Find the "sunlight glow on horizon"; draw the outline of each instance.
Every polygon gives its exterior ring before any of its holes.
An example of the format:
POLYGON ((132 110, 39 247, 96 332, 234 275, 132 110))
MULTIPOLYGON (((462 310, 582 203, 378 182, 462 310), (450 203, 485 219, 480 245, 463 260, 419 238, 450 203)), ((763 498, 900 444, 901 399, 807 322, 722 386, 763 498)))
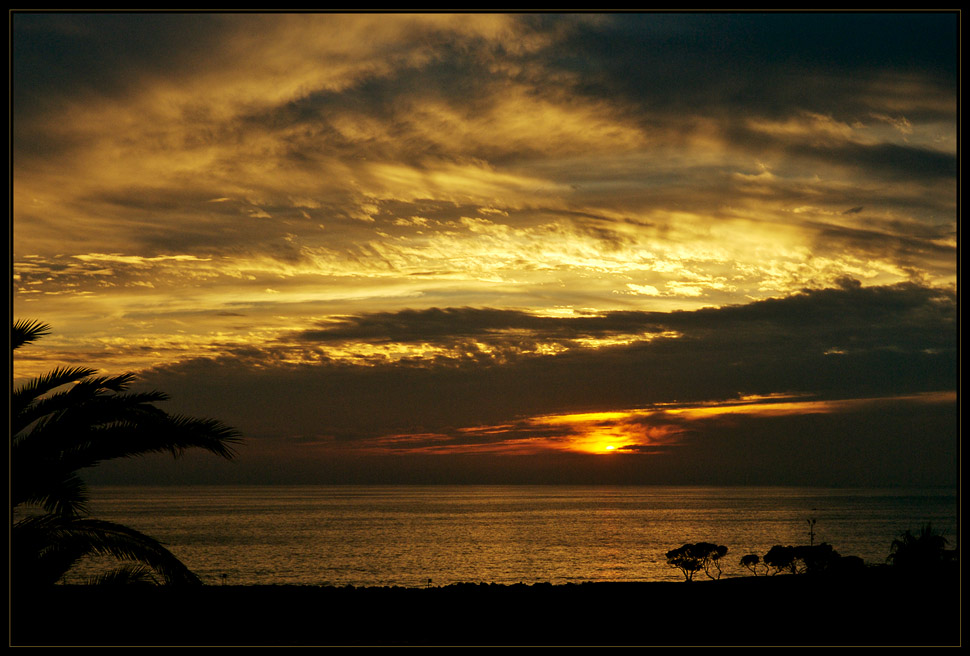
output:
MULTIPOLYGON (((513 455, 532 455, 542 453, 612 454, 632 454, 675 446, 690 423, 729 415, 774 416, 842 412, 871 405, 896 402, 941 403, 956 402, 956 392, 938 392, 892 397, 822 400, 778 401, 791 395, 746 396, 741 399, 695 404, 659 404, 653 409, 541 415, 510 424, 459 428, 454 435, 435 433, 401 434, 365 439, 338 448, 364 453, 381 454, 429 453, 513 455), (672 418, 680 418, 677 423, 671 423, 672 418)), ((319 444, 324 449, 337 447, 336 443, 325 440, 319 444)))

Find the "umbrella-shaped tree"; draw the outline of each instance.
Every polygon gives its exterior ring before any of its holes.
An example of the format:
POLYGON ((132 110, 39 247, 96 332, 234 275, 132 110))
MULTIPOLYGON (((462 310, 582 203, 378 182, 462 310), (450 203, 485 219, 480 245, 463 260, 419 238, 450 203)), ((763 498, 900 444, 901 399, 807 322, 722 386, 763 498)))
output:
POLYGON ((665 553, 668 565, 679 569, 683 573, 687 582, 692 581, 695 573, 703 569, 711 579, 719 579, 721 572, 720 561, 729 550, 726 546, 703 542, 693 544, 689 543, 665 553), (715 570, 716 574, 712 574, 711 570, 715 570))
MULTIPOLYGON (((167 451, 177 457, 190 448, 202 448, 230 460, 234 456, 233 446, 241 440, 238 431, 215 420, 171 415, 153 405, 169 397, 161 392, 128 392, 135 375, 95 376, 96 370, 83 367, 57 368, 18 387, 11 395, 11 495, 13 508, 30 509, 15 523, 11 532, 11 561, 12 583, 20 589, 55 584, 85 555, 109 555, 130 563, 111 578, 115 580, 143 580, 147 568, 167 583, 200 583, 200 579, 158 541, 126 526, 86 517, 87 490, 77 472, 107 460, 167 451)), ((18 321, 12 326, 11 343, 14 350, 49 333, 49 325, 33 321, 18 321)))

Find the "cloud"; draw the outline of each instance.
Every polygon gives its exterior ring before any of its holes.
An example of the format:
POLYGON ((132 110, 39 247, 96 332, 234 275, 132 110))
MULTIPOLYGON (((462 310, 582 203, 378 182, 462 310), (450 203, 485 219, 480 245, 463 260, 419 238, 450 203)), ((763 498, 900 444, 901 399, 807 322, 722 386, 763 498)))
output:
MULTIPOLYGON (((951 99, 957 62, 956 40, 957 19, 954 13, 841 15, 771 14, 755 16, 741 14, 619 15, 574 31, 558 62, 564 67, 593 68, 599 73, 590 89, 602 94, 605 87, 642 102, 648 107, 677 108, 703 112, 709 108, 741 113, 777 114, 794 105, 819 111, 849 106, 863 109, 869 85, 890 72, 918 77, 937 86, 951 99), (899 45, 890 50, 884 47, 888 39, 899 45), (582 51, 582 58, 570 54, 582 51)), ((917 96, 908 102, 925 102, 917 96)))
MULTIPOLYGON (((707 16, 350 15, 215 15, 204 16, 15 16, 14 67, 18 95, 33 111, 17 109, 14 130, 17 251, 45 257, 102 253, 149 259, 189 255, 208 262, 194 276, 265 277, 254 289, 281 288, 280 279, 340 276, 343 282, 374 276, 452 277, 513 287, 588 287, 601 308, 631 291, 657 289, 658 295, 718 304, 731 294, 788 293, 813 282, 825 286, 847 271, 876 285, 907 279, 949 281, 944 262, 925 268, 920 257, 927 249, 869 248, 858 257, 858 239, 832 239, 861 229, 893 236, 900 226, 954 225, 955 141, 899 143, 863 124, 875 116, 904 116, 914 132, 953 122, 955 105, 928 103, 953 91, 929 64, 945 69, 944 42, 931 38, 950 18, 919 16, 922 33, 896 19, 872 17, 884 32, 934 55, 918 67, 888 52, 861 78, 871 60, 841 46, 825 53, 821 62, 815 43, 858 23, 854 17, 823 30, 815 18, 707 16), (716 92, 721 80, 736 80, 761 53, 753 44, 777 48, 780 33, 789 35, 775 62, 760 63, 759 92, 729 101, 716 92), (864 113, 803 102, 773 103, 805 85, 805 78, 839 86, 838 98, 868 107, 864 113), (849 197, 875 210, 864 225, 854 222, 839 234, 821 221, 849 197), (734 28, 746 34, 727 51, 721 41, 734 28), (889 107, 900 98, 923 99, 924 107, 889 107), (400 223, 413 215, 430 219, 422 226, 400 223), (743 97, 744 113, 727 111, 743 97), (72 60, 70 51, 97 52, 72 60), (73 81, 61 86, 57 70, 73 81)), ((413 293, 428 294, 438 287, 411 281, 413 293)), ((930 261, 945 260, 956 251, 948 244, 930 261)), ((818 98, 831 99, 832 89, 816 87, 818 98)), ((870 54, 874 32, 864 29, 870 54)))
POLYGON ((843 279, 840 288, 804 291, 798 295, 740 305, 675 312, 615 311, 566 317, 540 316, 523 311, 473 308, 435 308, 337 318, 314 330, 303 331, 296 336, 300 341, 324 344, 334 342, 446 343, 450 341, 479 340, 514 337, 575 342, 584 338, 591 339, 625 335, 641 335, 646 342, 655 337, 664 337, 655 344, 641 346, 648 350, 674 349, 682 342, 696 343, 698 339, 717 341, 726 332, 735 347, 748 341, 778 340, 796 353, 800 345, 816 345, 829 339, 832 346, 842 340, 857 342, 855 335, 863 331, 870 340, 859 345, 864 349, 893 348, 910 339, 909 349, 922 342, 925 347, 954 347, 954 299, 952 293, 909 285, 865 289, 857 280, 843 279))
POLYGON ((305 331, 298 337, 308 341, 327 341, 355 339, 372 339, 397 342, 420 341, 436 341, 440 339, 481 338, 505 332, 528 332, 539 338, 563 337, 568 339, 599 336, 624 332, 659 331, 658 326, 649 324, 649 313, 609 313, 605 316, 582 316, 567 318, 540 316, 521 311, 472 308, 431 308, 424 310, 406 310, 394 313, 370 314, 346 318, 317 330, 305 331))
POLYGON ((273 346, 231 349, 225 355, 158 368, 145 374, 147 385, 183 390, 188 409, 233 420, 251 434, 269 436, 282 430, 290 434, 343 436, 348 439, 411 433, 442 433, 457 427, 492 426, 552 413, 628 410, 659 403, 730 400, 740 396, 794 393, 828 399, 905 395, 954 389, 956 374, 955 302, 952 294, 911 286, 868 288, 848 283, 841 289, 808 291, 793 297, 715 309, 664 313, 621 312, 556 320, 515 312, 460 309, 360 316, 292 336, 296 339, 273 346), (381 340, 427 348, 402 359, 379 354, 347 360, 324 355, 337 339, 350 351, 381 340), (660 330, 680 335, 610 346, 584 347, 577 339, 660 330), (459 349, 474 340, 505 344, 500 358, 486 350, 459 349), (544 351, 534 346, 548 340, 567 345, 560 351, 544 351), (285 408, 285 428, 280 427, 281 408, 285 408))
POLYGON ((142 372, 164 389, 185 390, 189 410, 221 416, 276 444, 385 440, 399 446, 422 435, 426 449, 556 445, 536 418, 785 393, 821 399, 887 397, 953 388, 957 236, 957 13, 903 14, 69 14, 16 12, 12 17, 12 194, 14 311, 54 323, 48 350, 18 353, 17 376, 36 374, 54 362, 142 372))

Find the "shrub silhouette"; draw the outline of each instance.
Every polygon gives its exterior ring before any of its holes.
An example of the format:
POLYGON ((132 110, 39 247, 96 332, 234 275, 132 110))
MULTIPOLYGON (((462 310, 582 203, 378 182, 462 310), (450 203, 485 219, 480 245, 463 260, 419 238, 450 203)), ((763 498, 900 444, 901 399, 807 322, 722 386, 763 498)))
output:
MULTIPOLYGON (((12 583, 20 589, 56 584, 84 555, 107 555, 148 567, 167 583, 201 583, 198 577, 157 541, 137 531, 118 524, 85 517, 87 491, 77 471, 106 460, 131 457, 156 452, 171 452, 176 458, 189 448, 202 448, 230 460, 234 456, 233 445, 241 440, 237 431, 212 419, 196 419, 167 414, 153 405, 169 397, 161 392, 132 393, 127 391, 134 376, 129 373, 111 377, 96 377, 94 368, 58 368, 15 389, 11 401, 11 505, 15 510, 21 507, 27 515, 15 522, 10 533, 12 583)), ((13 351, 49 333, 49 325, 33 321, 15 321, 11 334, 13 351)), ((104 579, 114 581, 146 582, 149 578, 141 568, 128 568, 104 579)))

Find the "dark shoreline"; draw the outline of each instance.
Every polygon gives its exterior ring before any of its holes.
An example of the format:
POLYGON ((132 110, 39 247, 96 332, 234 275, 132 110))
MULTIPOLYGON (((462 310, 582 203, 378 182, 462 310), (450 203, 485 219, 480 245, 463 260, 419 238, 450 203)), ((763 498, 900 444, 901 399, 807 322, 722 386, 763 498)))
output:
POLYGON ((41 594, 11 596, 11 645, 69 646, 118 645, 281 646, 551 645, 702 646, 764 645, 957 646, 961 641, 959 576, 900 576, 886 570, 873 570, 849 577, 774 576, 728 578, 721 581, 504 585, 464 584, 425 588, 375 588, 283 586, 203 586, 198 588, 58 586, 41 594))

